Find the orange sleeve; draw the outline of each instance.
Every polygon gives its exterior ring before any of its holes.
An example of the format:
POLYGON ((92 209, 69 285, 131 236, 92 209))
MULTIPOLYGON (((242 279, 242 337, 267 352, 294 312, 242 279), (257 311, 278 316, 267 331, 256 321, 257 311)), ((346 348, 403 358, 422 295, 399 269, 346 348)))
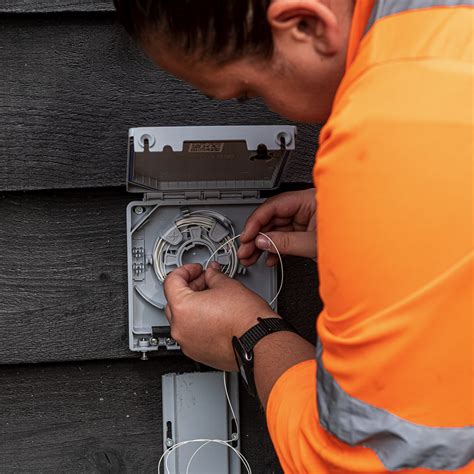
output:
POLYGON ((308 473, 312 472, 325 473, 325 468, 318 463, 313 446, 315 439, 314 434, 316 430, 316 362, 313 360, 300 363, 287 370, 276 382, 271 392, 267 406, 267 421, 270 434, 276 451, 284 471, 288 473, 308 473))
MULTIPOLYGON (((316 400, 316 377, 317 365, 315 360, 309 360, 295 365, 282 374, 275 384, 270 394, 266 409, 267 423, 270 435, 281 465, 286 474, 353 474, 353 459, 361 455, 374 459, 375 455, 365 447, 351 447, 341 442, 324 430, 320 424, 316 400)), ((370 472, 366 469, 357 471, 366 474, 376 474, 386 471, 378 469, 370 472)))

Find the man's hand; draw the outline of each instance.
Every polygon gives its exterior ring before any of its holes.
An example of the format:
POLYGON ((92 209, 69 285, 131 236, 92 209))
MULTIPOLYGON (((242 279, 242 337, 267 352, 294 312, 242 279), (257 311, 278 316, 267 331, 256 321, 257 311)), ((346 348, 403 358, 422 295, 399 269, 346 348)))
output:
POLYGON ((249 218, 240 239, 241 244, 238 253, 239 260, 246 266, 253 265, 258 259, 263 251, 267 251, 271 254, 267 259, 267 265, 272 266, 278 262, 278 257, 272 244, 263 236, 259 235, 259 232, 266 233, 275 243, 281 254, 300 256, 316 259, 316 212, 315 189, 284 193, 271 198, 257 208, 249 218))
POLYGON ((238 282, 227 277, 213 266, 204 271, 199 263, 181 266, 167 277, 164 284, 165 293, 168 303, 166 314, 171 326, 171 335, 180 345, 184 353, 192 359, 218 369, 230 371, 237 370, 231 341, 233 336, 239 337, 257 323, 257 317, 278 317, 264 300, 238 282))

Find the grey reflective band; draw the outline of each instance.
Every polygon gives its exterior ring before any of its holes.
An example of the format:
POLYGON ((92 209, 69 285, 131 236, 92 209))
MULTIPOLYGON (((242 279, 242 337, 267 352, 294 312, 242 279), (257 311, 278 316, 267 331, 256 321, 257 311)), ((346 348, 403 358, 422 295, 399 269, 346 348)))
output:
POLYGON ((474 6, 474 0, 394 0, 376 0, 369 20, 366 28, 366 32, 370 29, 377 20, 394 14, 406 11, 435 7, 446 6, 474 6))
POLYGON ((474 459, 474 426, 459 428, 433 428, 406 421, 382 409, 370 405, 348 395, 337 383, 329 372, 325 369, 322 359, 322 346, 318 343, 316 355, 317 363, 317 400, 320 423, 324 429, 342 441, 352 446, 361 445, 372 449, 388 470, 395 470, 421 467, 436 470, 453 470, 464 466, 474 459))

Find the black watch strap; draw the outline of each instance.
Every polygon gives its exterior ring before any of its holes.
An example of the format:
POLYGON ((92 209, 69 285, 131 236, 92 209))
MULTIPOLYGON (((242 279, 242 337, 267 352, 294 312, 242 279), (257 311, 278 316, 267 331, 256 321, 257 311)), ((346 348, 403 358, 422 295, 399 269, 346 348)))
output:
POLYGON ((258 318, 258 323, 241 336, 239 340, 246 353, 251 353, 256 344, 264 337, 272 333, 284 331, 296 332, 294 328, 286 321, 280 318, 258 318))

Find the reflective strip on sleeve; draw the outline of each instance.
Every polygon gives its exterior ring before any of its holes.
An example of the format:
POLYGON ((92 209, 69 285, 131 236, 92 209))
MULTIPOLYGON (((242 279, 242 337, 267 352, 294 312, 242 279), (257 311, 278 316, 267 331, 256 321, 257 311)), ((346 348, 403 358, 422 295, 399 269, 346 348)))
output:
POLYGON ((474 426, 459 428, 437 428, 420 425, 402 419, 382 409, 370 405, 348 395, 338 384, 324 366, 322 359, 322 345, 318 343, 316 355, 317 363, 317 399, 319 418, 322 427, 340 440, 352 446, 361 445, 373 450, 387 469, 394 470, 421 467, 436 470, 450 470, 460 468, 474 459, 474 426))
POLYGON ((374 23, 380 19, 388 16, 406 11, 428 8, 432 7, 451 6, 474 6, 474 0, 376 0, 370 17, 367 25, 366 32, 372 27, 374 23))

